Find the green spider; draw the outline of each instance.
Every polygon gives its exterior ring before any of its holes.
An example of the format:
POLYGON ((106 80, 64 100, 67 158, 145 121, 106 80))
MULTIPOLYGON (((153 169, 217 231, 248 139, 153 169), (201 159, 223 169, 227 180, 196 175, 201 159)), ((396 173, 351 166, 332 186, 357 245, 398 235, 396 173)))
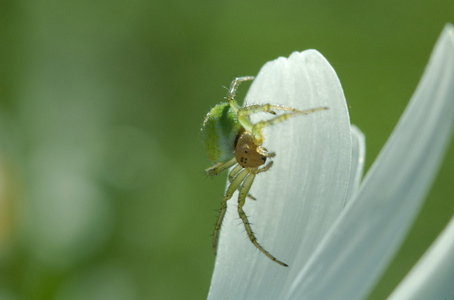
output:
POLYGON ((297 109, 283 106, 270 104, 252 105, 240 107, 235 100, 235 95, 240 83, 254 80, 252 76, 234 78, 228 90, 227 102, 216 105, 207 115, 203 123, 202 132, 205 148, 209 159, 215 164, 205 170, 209 176, 216 175, 233 166, 228 176, 230 184, 221 202, 220 213, 216 223, 213 238, 213 250, 216 255, 219 232, 227 209, 227 202, 233 195, 235 191, 239 190, 238 201, 238 213, 243 223, 250 241, 262 252, 273 261, 283 266, 289 266, 273 256, 258 243, 243 208, 247 196, 255 200, 255 198, 248 193, 256 175, 269 170, 273 164, 272 160, 265 164, 268 158, 274 157, 275 153, 269 151, 262 146, 264 139, 262 132, 262 128, 279 123, 293 116, 304 115, 327 108, 323 107, 301 111, 297 109), (249 115, 260 112, 266 112, 276 116, 268 120, 252 123, 249 115), (276 115, 275 110, 286 111, 286 114, 276 115))

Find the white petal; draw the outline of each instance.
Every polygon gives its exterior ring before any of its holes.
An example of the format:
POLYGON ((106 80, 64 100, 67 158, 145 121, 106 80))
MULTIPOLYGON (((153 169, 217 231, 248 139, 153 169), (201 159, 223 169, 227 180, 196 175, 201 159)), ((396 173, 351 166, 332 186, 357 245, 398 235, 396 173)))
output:
POLYGON ((214 272, 209 295, 209 299, 280 299, 294 277, 305 263, 327 230, 343 208, 348 188, 350 170, 351 142, 349 118, 344 96, 338 79, 333 69, 320 53, 311 50, 300 53, 293 53, 288 59, 280 58, 265 65, 251 86, 246 99, 247 104, 270 103, 305 109, 326 106, 330 109, 308 115, 293 118, 265 129, 265 148, 276 153, 273 167, 267 172, 259 175, 250 192, 256 197, 256 201, 248 199, 244 208, 251 222, 259 243, 279 259, 289 264, 288 268, 279 265, 268 258, 252 245, 247 236, 242 223, 237 214, 236 193, 229 202, 229 206, 222 228, 214 272))
POLYGON ((354 195, 357 191, 360 185, 363 175, 365 160, 366 150, 365 137, 358 127, 351 125, 352 143, 352 163, 351 170, 350 183, 346 200, 348 201, 351 200, 354 195))
POLYGON ((409 299, 413 300, 436 299, 452 299, 454 296, 454 288, 453 284, 454 274, 454 217, 431 247, 398 287, 389 298, 389 300, 404 300, 409 299))
POLYGON ((405 112, 387 143, 364 180, 360 190, 322 242, 320 247, 302 272, 290 291, 288 299, 359 299, 364 297, 378 279, 402 241, 417 213, 437 171, 451 134, 454 112, 454 36, 452 26, 446 28, 438 41, 423 77, 405 112))

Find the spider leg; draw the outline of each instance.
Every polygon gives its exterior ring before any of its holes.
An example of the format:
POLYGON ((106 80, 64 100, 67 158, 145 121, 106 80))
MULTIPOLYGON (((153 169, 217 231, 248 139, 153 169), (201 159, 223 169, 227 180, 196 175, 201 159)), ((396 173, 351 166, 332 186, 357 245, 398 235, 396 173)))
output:
MULTIPOLYGON (((258 174, 264 172, 265 172, 270 169, 273 164, 273 161, 271 161, 268 163, 263 167, 259 169, 257 169, 253 171, 251 169, 251 173, 254 174, 258 174)), ((246 195, 253 200, 258 200, 250 194, 246 195)), ((269 154, 273 154, 275 153, 271 153, 269 154)))
POLYGON ((250 224, 246 215, 242 208, 244 205, 246 196, 248 193, 254 180, 256 173, 251 173, 247 176, 239 190, 238 205, 238 213, 243 222, 248 236, 251 242, 262 252, 268 257, 272 260, 279 264, 283 266, 288 266, 288 265, 277 259, 267 251, 258 243, 256 238, 251 228, 250 224))
POLYGON ((255 113, 266 112, 275 115, 277 113, 273 110, 283 110, 293 112, 301 112, 300 110, 293 108, 278 105, 266 104, 260 105, 253 105, 242 107, 238 109, 238 120, 243 127, 248 131, 252 131, 254 126, 250 120, 249 116, 255 113))
POLYGON ((268 171, 271 167, 273 165, 273 161, 270 161, 270 162, 265 165, 265 166, 261 168, 256 170, 254 173, 255 174, 256 174, 268 171))
POLYGON ((258 153, 264 156, 269 158, 274 157, 277 155, 273 152, 267 152, 269 151, 265 148, 261 146, 258 146, 256 150, 258 153))
POLYGON ((216 175, 229 168, 235 164, 237 162, 235 157, 230 160, 224 163, 221 162, 205 170, 207 174, 211 176, 216 175))
POLYGON ((228 176, 228 179, 230 183, 231 183, 238 173, 243 169, 244 169, 241 165, 237 164, 230 172, 228 176))
POLYGON ((221 202, 220 213, 218 219, 216 223, 214 232, 213 237, 213 250, 215 255, 216 253, 217 245, 219 232, 221 225, 227 209, 227 201, 232 197, 233 193, 237 190, 244 179, 248 174, 248 170, 244 169, 243 171, 239 172, 237 176, 231 181, 231 183, 227 189, 227 190, 224 197, 221 202))
MULTIPOLYGON (((233 182, 232 181, 237 174, 238 174, 241 169, 243 169, 243 167, 242 166, 238 164, 235 168, 233 168, 228 177, 229 181, 229 182, 233 182)), ((250 194, 247 195, 250 199, 255 200, 256 200, 256 198, 250 194)))
POLYGON ((229 103, 232 108, 236 113, 240 108, 240 107, 236 101, 234 100, 236 93, 237 90, 240 84, 241 83, 247 81, 251 81, 255 78, 252 76, 245 76, 241 77, 238 77, 233 80, 228 91, 227 99, 229 103))
POLYGON ((248 193, 247 197, 248 197, 252 200, 257 200, 255 197, 248 193))
MULTIPOLYGON (((273 125, 284 121, 292 117, 303 115, 306 115, 314 112, 329 109, 326 107, 319 107, 319 108, 304 110, 305 111, 295 110, 290 113, 288 113, 277 116, 265 121, 260 121, 253 125, 252 129, 250 130, 254 136, 256 140, 256 144, 260 145, 263 141, 263 137, 262 130, 265 127, 273 125)), ((239 114, 240 115, 240 111, 239 114)))
POLYGON ((241 113, 244 114, 250 115, 254 113, 262 112, 266 112, 270 113, 274 115, 276 114, 275 110, 280 110, 292 112, 302 112, 302 111, 298 109, 285 106, 278 105, 272 104, 257 104, 255 105, 251 105, 243 107, 240 109, 244 112, 241 113))

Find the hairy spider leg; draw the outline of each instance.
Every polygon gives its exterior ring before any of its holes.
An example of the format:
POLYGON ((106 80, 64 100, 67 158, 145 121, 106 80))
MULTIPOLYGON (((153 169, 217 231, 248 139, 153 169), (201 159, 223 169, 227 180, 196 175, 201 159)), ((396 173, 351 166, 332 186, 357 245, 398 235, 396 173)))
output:
MULTIPOLYGON (((234 178, 243 168, 242 166, 238 164, 238 165, 235 166, 229 174, 228 177, 230 184, 234 178)), ((250 194, 249 194, 246 196, 253 200, 258 200, 255 197, 250 194)))
POLYGON ((228 93, 227 99, 230 105, 235 112, 236 112, 241 108, 238 104, 234 99, 240 83, 247 81, 251 81, 255 78, 252 76, 244 76, 242 77, 238 77, 234 79, 231 83, 228 93))
POLYGON ((243 222, 245 228, 248 236, 251 242, 263 253, 272 260, 281 265, 287 267, 288 265, 281 261, 277 259, 262 247, 258 242, 253 232, 247 217, 243 209, 245 203, 245 199, 250 189, 255 177, 256 173, 262 172, 262 170, 266 168, 265 172, 269 168, 263 167, 265 168, 260 169, 255 172, 248 175, 241 186, 239 190, 238 205, 238 213, 243 222))
POLYGON ((248 169, 243 169, 242 171, 238 173, 236 177, 233 179, 226 192, 224 197, 221 202, 220 213, 218 219, 216 223, 214 232, 213 237, 213 249, 215 255, 216 253, 217 245, 219 232, 221 225, 227 209, 227 201, 232 197, 234 192, 238 189, 240 185, 249 173, 248 169))
MULTIPOLYGON (((216 251, 218 238, 220 228, 227 209, 227 202, 233 195, 236 190, 240 188, 240 184, 244 181, 245 177, 250 173, 257 174, 269 170, 273 163, 272 161, 260 169, 255 168, 253 169, 244 169, 242 166, 238 165, 230 171, 229 178, 230 184, 226 192, 224 197, 221 202, 220 214, 216 223, 213 238, 213 250, 216 255, 216 251)), ((248 194, 249 197, 256 200, 254 197, 248 194)))
POLYGON ((211 176, 220 174, 222 172, 237 163, 237 162, 235 157, 230 160, 226 162, 222 163, 223 162, 218 163, 215 165, 205 170, 207 174, 211 176))
POLYGON ((228 179, 230 183, 232 182, 235 177, 243 168, 241 165, 237 164, 230 172, 228 176, 228 179))
MULTIPOLYGON (((228 176, 228 179, 230 183, 231 183, 234 178, 239 172, 239 171, 243 169, 243 167, 241 165, 237 164, 231 171, 228 176)), ((258 200, 255 197, 250 194, 246 195, 251 199, 254 200, 258 200)))
POLYGON ((255 173, 256 174, 268 171, 271 167, 273 165, 273 161, 268 162, 264 167, 263 167, 259 169, 255 170, 254 174, 255 173))
MULTIPOLYGON (((306 114, 309 112, 299 110, 294 108, 284 106, 269 104, 262 104, 260 105, 252 105, 243 107, 239 109, 237 114, 239 123, 248 131, 252 132, 254 125, 250 120, 250 115, 261 112, 265 112, 270 113, 274 115, 276 114, 273 110, 281 110, 290 112, 284 115, 291 115, 295 113, 302 114, 306 114)), ((280 117, 282 116, 277 116, 280 117)), ((269 120, 270 121, 273 119, 269 120)))
MULTIPOLYGON (((314 112, 329 109, 326 107, 320 107, 318 108, 305 110, 303 111, 297 110, 299 111, 293 111, 290 113, 285 114, 277 116, 265 121, 260 121, 253 125, 252 129, 250 130, 255 139, 255 141, 256 145, 260 146, 263 142, 264 138, 263 139, 262 129, 268 126, 270 126, 284 121, 288 119, 289 118, 302 115, 306 115, 314 112)), ((257 150, 260 151, 264 148, 261 148, 257 150)))

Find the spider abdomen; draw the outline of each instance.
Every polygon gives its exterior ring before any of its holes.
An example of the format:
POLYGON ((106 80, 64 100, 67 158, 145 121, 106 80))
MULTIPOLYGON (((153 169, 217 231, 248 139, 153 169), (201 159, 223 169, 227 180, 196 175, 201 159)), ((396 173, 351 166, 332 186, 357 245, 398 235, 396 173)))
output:
POLYGON ((222 162, 232 158, 235 147, 235 142, 242 127, 239 123, 236 112, 231 107, 228 103, 222 103, 215 106, 206 116, 201 129, 205 148, 208 157, 213 163, 222 162))

